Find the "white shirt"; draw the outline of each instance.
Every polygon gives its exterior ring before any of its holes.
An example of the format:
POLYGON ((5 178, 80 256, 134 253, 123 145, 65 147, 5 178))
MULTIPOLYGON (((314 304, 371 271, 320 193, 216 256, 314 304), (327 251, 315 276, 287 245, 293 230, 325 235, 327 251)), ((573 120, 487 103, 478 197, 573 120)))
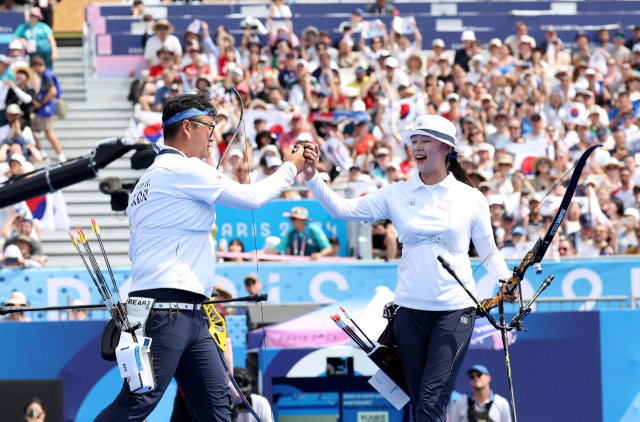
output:
POLYGON ((274 175, 259 183, 244 186, 236 183, 208 164, 196 158, 187 158, 176 149, 166 146, 159 146, 163 152, 167 148, 176 152, 158 155, 153 163, 143 174, 130 197, 128 210, 131 232, 129 254, 132 264, 132 291, 161 288, 176 288, 209 296, 215 280, 215 257, 214 240, 211 234, 215 221, 214 203, 245 210, 256 210, 272 200, 294 181, 297 172, 293 163, 285 163, 274 175))
MULTIPOLYGON (((254 394, 250 395, 251 400, 251 404, 253 409, 260 419, 262 421, 268 421, 272 420, 272 413, 271 408, 269 402, 265 397, 254 394)), ((237 422, 257 422, 251 413, 239 413, 238 415, 237 422)))
POLYGON ((150 60, 152 67, 160 63, 160 60, 157 53, 162 47, 166 47, 173 52, 175 56, 182 56, 182 48, 179 40, 176 36, 168 34, 163 44, 158 37, 154 35, 154 36, 148 39, 145 46, 144 55, 144 60, 150 60))
POLYGON ((546 135, 544 130, 543 129, 539 135, 536 135, 532 133, 534 132, 529 132, 525 134, 522 136, 526 141, 531 142, 545 142, 546 144, 547 140, 546 135))
POLYGON ((480 191, 458 181, 450 172, 439 184, 428 186, 417 176, 406 182, 395 183, 361 197, 344 199, 327 187, 317 174, 306 184, 318 200, 334 218, 355 221, 374 221, 389 218, 393 223, 403 247, 402 258, 398 266, 398 281, 394 303, 411 309, 435 311, 455 310, 476 306, 461 287, 437 261, 437 256, 442 255, 451 265, 467 288, 475 295, 475 283, 468 254, 469 243, 472 238, 488 272, 497 279, 507 278, 511 275, 504 260, 500 257, 493 238, 488 202, 480 191))
MULTIPOLYGON (((22 132, 21 135, 26 142, 31 145, 35 145, 35 142, 31 128, 28 126, 22 128, 22 132)), ((0 127, 0 143, 10 138, 11 133, 11 128, 9 124, 5 124, 4 126, 0 127)))
MULTIPOLYGON (((507 400, 497 394, 493 394, 493 402, 488 415, 492 422, 512 422, 510 406, 507 400)), ((451 405, 449 422, 468 422, 468 396, 463 395, 451 405)), ((474 402, 477 411, 483 411, 487 403, 485 403, 481 406, 474 402)))

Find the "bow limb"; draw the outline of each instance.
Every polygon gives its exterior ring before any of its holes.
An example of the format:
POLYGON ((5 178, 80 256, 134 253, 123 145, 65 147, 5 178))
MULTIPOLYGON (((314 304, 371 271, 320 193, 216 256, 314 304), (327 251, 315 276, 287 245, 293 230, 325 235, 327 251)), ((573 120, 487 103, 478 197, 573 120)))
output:
POLYGON ((234 388, 235 389, 245 405, 252 415, 258 422, 262 422, 260 418, 257 415, 252 407, 249 403, 244 395, 241 391, 230 370, 229 369, 225 359, 220 348, 216 347, 225 371, 229 374, 229 378, 234 388))
MULTIPOLYGON (((226 147, 216 167, 217 170, 223 161, 229 149, 233 143, 238 133, 244 117, 244 109, 241 97, 235 88, 232 88, 232 90, 236 96, 240 104, 241 115, 236 128, 234 132, 232 137, 226 147)), ((247 165, 248 163, 248 156, 247 159, 247 165)))
MULTIPOLYGON (((527 253, 519 265, 513 268, 512 276, 506 282, 507 286, 507 292, 510 294, 514 292, 523 278, 528 268, 541 262, 558 230, 565 216, 574 194, 581 176, 582 172, 591 153, 603 145, 594 145, 584 152, 574 167, 574 171, 561 203, 549 229, 543 238, 539 238, 532 249, 527 253)), ((485 299, 482 303, 485 309, 489 310, 497 306, 502 297, 502 289, 500 289, 498 295, 490 299, 485 299)), ((550 191, 546 196, 553 190, 550 191)))

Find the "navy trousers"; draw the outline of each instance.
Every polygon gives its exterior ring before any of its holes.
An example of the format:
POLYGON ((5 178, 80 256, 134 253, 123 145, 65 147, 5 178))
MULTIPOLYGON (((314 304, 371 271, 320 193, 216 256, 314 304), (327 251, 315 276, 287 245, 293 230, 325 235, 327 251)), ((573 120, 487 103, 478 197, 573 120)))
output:
MULTIPOLYGON (((183 312, 153 311, 148 320, 145 333, 154 340, 151 346, 157 389, 143 395, 132 394, 126 381, 114 402, 102 411, 95 420, 99 422, 142 421, 153 411, 173 378, 177 381, 193 408, 199 422, 231 422, 229 391, 226 376, 212 337, 208 330, 208 324, 201 312, 183 312)), ((136 294, 143 297, 153 297, 163 300, 155 295, 136 294)))
POLYGON ((419 422, 445 422, 447 406, 461 365, 468 349, 475 321, 475 307, 451 311, 423 311, 404 308, 397 310, 393 325, 400 358, 409 388, 413 420, 419 422))

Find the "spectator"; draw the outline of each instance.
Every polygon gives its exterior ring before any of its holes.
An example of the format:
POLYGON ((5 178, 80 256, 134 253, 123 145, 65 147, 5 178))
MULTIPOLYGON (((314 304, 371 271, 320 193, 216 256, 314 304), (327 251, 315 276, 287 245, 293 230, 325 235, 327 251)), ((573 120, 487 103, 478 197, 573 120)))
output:
POLYGON ((473 54, 471 49, 472 47, 472 42, 476 40, 474 31, 470 30, 466 30, 462 32, 461 41, 463 45, 462 49, 456 51, 454 60, 454 64, 459 64, 465 72, 469 72, 469 62, 473 54))
MULTIPOLYGON (((66 158, 63 152, 59 141, 54 131, 53 117, 56 111, 55 97, 57 99, 59 92, 53 73, 47 71, 45 62, 40 56, 36 56, 31 59, 31 68, 41 79, 41 85, 40 90, 33 101, 35 115, 32 120, 32 128, 33 132, 39 132, 44 131, 45 136, 56 153, 59 162, 65 162, 66 158)), ((38 139, 34 136, 36 145, 40 150, 38 139)))
POLYGON ((144 55, 145 60, 149 69, 157 65, 162 61, 157 52, 164 47, 173 53, 176 63, 181 63, 182 59, 182 47, 179 40, 176 36, 172 35, 174 28, 167 19, 159 19, 153 26, 153 31, 155 35, 148 39, 145 46, 144 55))
POLYGON ((398 58, 399 66, 404 67, 409 57, 418 54, 422 49, 422 36, 415 20, 413 22, 413 33, 415 40, 412 44, 407 34, 397 34, 392 25, 392 29, 390 37, 390 51, 394 57, 398 58))
MULTIPOLYGON (((8 300, 4 306, 22 307, 30 306, 26 299, 26 295, 24 293, 17 291, 13 291, 10 295, 8 300)), ((17 312, 15 313, 11 313, 5 318, 0 320, 0 322, 7 322, 11 321, 24 322, 32 322, 32 318, 24 316, 24 312, 17 312)), ((3 265, 7 265, 6 263, 7 259, 13 259, 6 256, 7 252, 5 249, 5 256, 3 260, 3 265)), ((29 404, 25 409, 25 415, 29 414, 27 413, 29 404)), ((15 245, 12 246, 17 249, 15 245)))
MULTIPOLYGON (((230 242, 228 247, 228 251, 234 253, 244 253, 245 251, 244 245, 242 241, 240 239, 236 238, 237 239, 234 239, 230 242)), ((241 257, 235 257, 231 258, 223 258, 224 262, 244 262, 245 260, 241 257)))
POLYGON ((328 255, 331 257, 337 257, 339 254, 341 248, 339 240, 336 236, 330 236, 328 240, 332 248, 332 252, 328 255))
POLYGON ((562 239, 559 244, 558 248, 558 252, 561 257, 564 258, 571 258, 576 256, 575 249, 571 241, 567 239, 562 239))
POLYGON ((315 224, 307 224, 311 220, 307 209, 299 206, 294 208, 289 212, 282 215, 289 218, 293 228, 281 238, 281 242, 275 249, 280 253, 288 255, 310 256, 312 260, 316 260, 324 256, 328 256, 332 252, 332 248, 328 240, 321 227, 315 224))
MULTIPOLYGON (((85 309, 75 309, 70 311, 69 316, 69 320, 78 321, 83 321, 87 319, 89 315, 89 311, 85 309)), ((86 304, 79 299, 75 299, 71 302, 71 306, 83 306, 86 304)))
POLYGON ((26 127, 30 127, 31 121, 31 116, 33 109, 33 99, 36 93, 34 89, 34 84, 35 76, 33 71, 28 66, 24 67, 20 66, 13 66, 13 71, 16 83, 10 80, 6 81, 10 88, 7 94, 6 101, 7 106, 14 104, 18 105, 22 112, 21 118, 24 122, 26 127))
POLYGON ((634 45, 640 43, 640 25, 636 25, 633 29, 632 37, 625 43, 625 47, 629 49, 630 50, 632 49, 634 45))
POLYGON ((28 63, 24 59, 23 54, 24 47, 22 43, 19 39, 13 39, 9 44, 9 60, 11 63, 11 68, 20 67, 28 67, 28 63))
POLYGON ((4 0, 2 4, 0 4, 0 13, 9 12, 9 13, 13 12, 14 13, 23 13, 24 11, 24 5, 16 3, 16 0, 4 0))
POLYGON ((640 253, 640 230, 636 230, 635 235, 636 233, 636 240, 638 244, 637 246, 633 246, 628 249, 623 253, 626 255, 639 255, 640 253))
POLYGON ((593 229, 589 239, 582 239, 582 244, 578 256, 585 258, 592 258, 600 256, 602 251, 608 244, 607 240, 609 233, 608 228, 602 224, 598 224, 593 229))
POLYGON ((9 155, 10 148, 14 143, 20 146, 19 152, 29 159, 32 163, 36 163, 42 161, 42 156, 39 151, 35 146, 35 141, 30 126, 23 127, 24 123, 21 119, 23 112, 17 104, 11 104, 6 108, 7 124, 0 127, 0 161, 5 161, 9 155))
POLYGON ((58 57, 57 44, 53 35, 53 32, 50 26, 43 22, 43 15, 40 8, 32 7, 29 11, 29 22, 19 25, 14 34, 14 38, 21 41, 28 55, 32 58, 36 56, 43 57, 45 68, 52 69, 54 61, 57 61, 58 57))
POLYGON ((143 17, 144 15, 144 4, 143 0, 133 0, 133 1, 131 9, 131 16, 134 17, 143 17))
POLYGON ((37 398, 33 398, 25 405, 24 410, 25 420, 28 422, 45 422, 46 413, 42 405, 41 401, 37 398))
POLYGON ((494 393, 490 388, 491 377, 487 368, 482 365, 474 365, 467 373, 469 377, 472 389, 472 393, 468 396, 464 395, 454 402, 451 407, 449 421, 452 422, 473 422, 482 420, 496 422, 511 422, 511 412, 509 403, 506 399, 499 395, 494 393))
POLYGON ((366 6, 364 13, 367 14, 374 14, 377 16, 394 15, 396 12, 396 8, 392 4, 388 4, 387 0, 376 0, 375 3, 371 3, 366 6))
POLYGON ((245 276, 244 282, 246 291, 250 295, 260 294, 263 287, 263 285, 257 273, 250 273, 245 276))

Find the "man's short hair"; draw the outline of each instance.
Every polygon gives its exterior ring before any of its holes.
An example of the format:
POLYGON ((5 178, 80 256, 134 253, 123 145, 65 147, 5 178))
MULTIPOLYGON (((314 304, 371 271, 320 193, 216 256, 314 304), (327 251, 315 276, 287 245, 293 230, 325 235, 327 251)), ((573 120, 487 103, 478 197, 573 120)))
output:
MULTIPOLYGON (((199 91, 197 93, 191 94, 183 94, 168 98, 164 104, 162 115, 162 120, 166 121, 180 112, 193 108, 201 110, 211 109, 211 114, 214 120, 217 114, 217 111, 210 101, 207 95, 199 91)), ((165 140, 170 140, 177 135, 181 127, 182 121, 180 121, 164 127, 164 136, 165 140)))
POLYGON ((45 66, 45 62, 43 58, 41 56, 37 55, 35 56, 33 56, 30 61, 30 66, 34 66, 35 64, 39 64, 45 66))

